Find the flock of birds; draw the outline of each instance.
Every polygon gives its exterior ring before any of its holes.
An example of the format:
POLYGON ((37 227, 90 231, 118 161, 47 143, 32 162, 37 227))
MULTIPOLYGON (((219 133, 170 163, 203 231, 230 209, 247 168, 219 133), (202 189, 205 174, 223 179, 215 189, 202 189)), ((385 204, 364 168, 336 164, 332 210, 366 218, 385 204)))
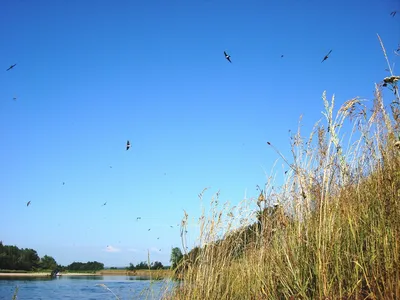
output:
MULTIPOLYGON (((228 52, 224 51, 224 55, 227 60, 231 63, 232 63, 231 58, 232 57, 228 54, 226 53, 228 52)), ((324 57, 322 61, 321 62, 321 63, 328 59, 330 54, 331 54, 332 50, 330 50, 324 57)), ((285 57, 283 56, 285 55, 281 55, 281 58, 285 57)))
MULTIPOLYGON (((223 52, 226 60, 230 63, 232 63, 231 56, 225 51, 223 52)), ((328 59, 333 50, 331 49, 323 58, 321 62, 322 63, 328 59)), ((7 68, 6 71, 9 71, 15 68, 17 64, 15 63, 14 63, 7 68)), ((129 140, 127 140, 126 145, 126 151, 127 151, 131 148, 131 144, 129 140)), ((398 11, 393 11, 389 14, 394 18, 398 11)), ((31 201, 28 201, 26 204, 27 208, 29 205, 30 207, 31 201)), ((136 220, 137 221, 141 220, 141 217, 137 217, 136 220)), ((101 205, 102 206, 106 206, 107 204, 107 202, 106 202, 101 205)), ((17 96, 16 98, 14 95, 13 100, 17 100, 17 96)), ((400 46, 399 44, 399 49, 396 51, 400 51, 400 46)), ((285 57, 284 56, 282 53, 281 58, 285 57)), ((65 185, 65 181, 61 184, 65 185)), ((147 230, 149 231, 152 229, 150 228, 147 230)), ((171 225, 170 227, 173 228, 175 228, 171 225)), ((112 166, 109 167, 112 168, 112 166)), ((159 238, 160 237, 156 238, 159 239, 159 238)))

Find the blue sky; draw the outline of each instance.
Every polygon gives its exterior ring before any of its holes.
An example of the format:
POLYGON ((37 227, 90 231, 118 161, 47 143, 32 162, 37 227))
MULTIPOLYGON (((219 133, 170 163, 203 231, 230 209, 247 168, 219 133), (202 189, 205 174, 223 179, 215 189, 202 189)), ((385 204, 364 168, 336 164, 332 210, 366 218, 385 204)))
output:
MULTIPOLYGON (((148 249, 152 259, 168 264, 171 247, 181 246, 178 225, 186 209, 191 221, 199 217, 202 207, 197 195, 206 187, 210 187, 202 200, 207 203, 219 189, 221 202, 229 201, 234 205, 243 199, 257 196, 256 185, 263 185, 278 156, 265 142, 269 141, 289 156, 289 129, 296 130, 299 118, 303 114, 303 133, 308 134, 323 110, 321 95, 325 89, 329 98, 335 93, 337 106, 356 96, 372 100, 374 85, 389 74, 376 34, 381 35, 392 63, 399 60, 393 53, 400 41, 400 4, 395 0, 281 1, 226 1, 222 0, 176 1, 153 1, 3 0, 0 9, 0 58, 1 64, 0 83, 0 239, 3 243, 36 249, 40 256, 51 255, 62 265, 77 261, 98 260, 108 266, 124 266, 147 259, 148 249), (232 65, 224 58, 223 50, 231 55, 232 65), (332 49, 329 59, 321 63, 322 58, 332 49), (131 149, 125 150, 126 139, 131 141, 131 149), (389 14, 395 10, 399 12, 394 18, 389 14), (13 69, 5 71, 10 65, 17 63, 13 69)), ((196 228, 189 228, 190 246, 196 240, 196 228)), ((282 170, 280 161, 277 170, 282 170)))

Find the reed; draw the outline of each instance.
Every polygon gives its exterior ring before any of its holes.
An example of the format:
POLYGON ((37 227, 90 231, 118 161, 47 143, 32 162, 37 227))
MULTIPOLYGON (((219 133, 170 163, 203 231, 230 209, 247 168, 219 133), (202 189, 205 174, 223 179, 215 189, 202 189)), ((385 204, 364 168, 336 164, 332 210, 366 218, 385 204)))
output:
MULTIPOLYGON (((400 299, 400 100, 395 80, 376 85, 372 102, 356 98, 345 102, 335 113, 335 97, 328 100, 325 91, 322 96, 324 106, 323 119, 317 123, 309 136, 304 137, 299 129, 291 138, 291 159, 284 157, 272 143, 268 142, 287 166, 284 184, 279 188, 273 185, 272 174, 261 191, 259 197, 250 201, 244 200, 237 207, 231 208, 228 203, 222 207, 218 203, 218 193, 211 198, 211 209, 199 219, 200 234, 197 247, 185 255, 184 259, 175 271, 182 281, 166 299, 400 299), (389 109, 385 108, 382 91, 390 86, 395 93, 389 109)), ((184 248, 187 221, 188 217, 185 212, 181 233, 184 248)), ((397 77, 391 72, 391 78, 397 77)))

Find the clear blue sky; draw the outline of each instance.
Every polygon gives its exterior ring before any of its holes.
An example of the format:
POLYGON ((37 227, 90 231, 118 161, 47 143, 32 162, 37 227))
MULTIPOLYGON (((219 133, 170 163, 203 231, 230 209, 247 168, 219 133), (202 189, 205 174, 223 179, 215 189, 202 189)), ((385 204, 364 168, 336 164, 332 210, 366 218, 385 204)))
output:
MULTIPOLYGON (((389 74, 376 34, 380 34, 393 62, 399 61, 393 53, 400 41, 400 4, 395 0, 279 1, 227 1, 223 0, 159 1, 2 0, 0 7, 0 202, 0 239, 4 244, 37 249, 39 256, 50 255, 63 265, 77 261, 98 260, 108 266, 123 266, 145 260, 149 248, 152 259, 168 264, 171 247, 181 245, 178 225, 185 209, 192 221, 200 215, 201 207, 198 195, 205 187, 211 187, 203 196, 206 203, 220 189, 220 202, 230 201, 234 205, 242 200, 247 190, 247 198, 257 197, 256 184, 263 185, 278 155, 265 143, 269 140, 284 153, 289 154, 289 129, 296 130, 299 118, 303 114, 304 133, 308 134, 323 110, 321 95, 325 89, 329 98, 335 93, 338 105, 355 96, 372 99, 374 85, 389 74), (224 58, 223 50, 231 55, 232 65, 224 58), (127 152, 124 145, 129 138, 132 146, 127 152), (332 49, 329 59, 321 63, 322 58, 332 49), (389 15, 394 9, 399 11, 395 18, 389 15), (17 64, 13 69, 6 71, 11 64, 17 64)), ((190 244, 194 242, 196 229, 189 229, 190 244)))

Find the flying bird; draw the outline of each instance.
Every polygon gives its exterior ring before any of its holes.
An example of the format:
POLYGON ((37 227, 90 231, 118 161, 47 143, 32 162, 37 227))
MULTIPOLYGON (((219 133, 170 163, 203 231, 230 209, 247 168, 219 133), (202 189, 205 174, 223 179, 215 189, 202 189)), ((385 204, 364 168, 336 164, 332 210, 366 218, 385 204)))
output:
POLYGON ((281 55, 281 58, 285 57, 283 56, 285 55, 281 55))
POLYGON ((150 229, 149 227, 148 231, 152 230, 150 229))
POLYGON ((11 65, 6 71, 8 71, 12 69, 17 65, 15 64, 11 65))
POLYGON ((326 56, 325 56, 321 62, 321 63, 328 59, 329 56, 332 51, 331 49, 326 56))
POLYGON ((106 201, 102 206, 104 206, 108 203, 106 201))
POLYGON ((16 101, 17 99, 17 97, 13 97, 13 100, 16 101))
POLYGON ((131 146, 129 140, 127 140, 126 149, 127 150, 129 150, 130 146, 131 146))
POLYGON ((397 11, 393 11, 389 14, 393 17, 396 15, 397 11))
POLYGON ((137 217, 137 220, 141 219, 141 217, 137 217))
POLYGON ((231 56, 229 55, 224 51, 225 58, 231 63, 232 63, 230 59, 231 56))
POLYGON ((26 205, 29 206, 31 203, 31 201, 28 201, 26 205))

